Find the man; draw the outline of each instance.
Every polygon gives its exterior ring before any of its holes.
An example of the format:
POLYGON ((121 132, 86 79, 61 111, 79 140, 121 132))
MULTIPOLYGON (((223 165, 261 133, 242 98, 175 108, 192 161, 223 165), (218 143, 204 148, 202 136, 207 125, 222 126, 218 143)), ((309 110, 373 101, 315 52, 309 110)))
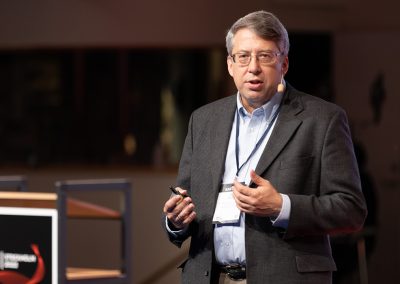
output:
POLYGON ((331 253, 328 234, 355 231, 362 227, 366 211, 346 116, 343 110, 332 104, 298 91, 283 80, 288 68, 289 41, 286 29, 273 14, 263 11, 247 14, 232 25, 226 36, 228 70, 238 90, 236 95, 222 99, 202 107, 192 114, 180 163, 176 189, 181 193, 173 196, 165 203, 164 210, 166 217, 163 223, 171 241, 179 247, 188 237, 192 237, 188 259, 181 266, 183 283, 331 283, 332 272, 336 269, 331 253))

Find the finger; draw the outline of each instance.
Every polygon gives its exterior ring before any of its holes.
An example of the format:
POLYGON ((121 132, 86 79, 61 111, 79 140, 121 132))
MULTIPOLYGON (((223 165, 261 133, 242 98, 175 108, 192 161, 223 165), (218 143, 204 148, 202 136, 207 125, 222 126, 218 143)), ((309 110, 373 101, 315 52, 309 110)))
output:
POLYGON ((177 222, 178 221, 181 221, 188 217, 191 213, 192 212, 194 211, 194 207, 193 203, 190 203, 182 209, 176 217, 177 222))
MULTIPOLYGON (((170 216, 172 219, 176 219, 178 215, 180 215, 184 214, 185 207, 186 208, 191 204, 192 204, 192 201, 188 196, 177 203, 174 209, 170 212, 170 216)), ((195 207, 194 206, 194 205, 191 206, 195 207)))
POLYGON ((189 225, 196 217, 196 213, 197 212, 193 211, 182 221, 182 225, 185 226, 189 225))
POLYGON ((234 198, 236 202, 242 202, 243 198, 247 195, 243 194, 243 189, 239 188, 240 187, 233 186, 232 189, 232 193, 234 198))
POLYGON ((164 208, 163 210, 165 214, 167 213, 171 213, 181 201, 182 201, 183 197, 179 195, 172 195, 170 199, 165 203, 164 208))
POLYGON ((172 214, 171 215, 169 219, 174 225, 175 227, 180 228, 187 225, 194 220, 194 219, 196 215, 194 212, 194 206, 193 203, 190 203, 181 211, 176 215, 172 214))
POLYGON ((185 198, 180 195, 173 195, 166 203, 164 207, 164 213, 166 214, 171 213, 175 215, 179 214, 183 209, 186 206, 192 202, 191 198, 189 197, 185 197, 185 198))
POLYGON ((247 196, 251 194, 251 189, 236 180, 234 180, 233 187, 233 191, 237 190, 236 191, 236 192, 247 196))
POLYGON ((266 185, 268 184, 268 180, 265 179, 261 177, 253 170, 251 170, 250 173, 251 180, 257 185, 259 186, 266 185))
POLYGON ((186 207, 193 203, 192 202, 191 198, 187 197, 182 199, 175 205, 177 206, 173 209, 172 213, 175 217, 179 215, 179 214, 183 214, 186 207))
POLYGON ((244 202, 249 202, 249 198, 253 197, 253 196, 255 193, 254 189, 240 183, 236 181, 234 181, 234 183, 233 188, 232 186, 234 196, 235 196, 239 199, 244 202))
POLYGON ((233 195, 234 201, 235 199, 236 206, 237 206, 239 210, 243 211, 249 206, 248 201, 249 203, 248 197, 242 194, 237 190, 234 187, 233 195))
POLYGON ((187 190, 185 190, 179 187, 176 187, 176 189, 181 195, 188 196, 187 190))
POLYGON ((236 202, 236 205, 238 209, 242 212, 246 213, 250 213, 252 212, 250 207, 248 206, 250 205, 247 205, 239 201, 240 202, 236 202))
POLYGON ((233 193, 233 197, 235 201, 236 205, 240 210, 241 208, 241 203, 242 203, 238 197, 237 195, 241 195, 234 192, 237 190, 234 190, 233 193))

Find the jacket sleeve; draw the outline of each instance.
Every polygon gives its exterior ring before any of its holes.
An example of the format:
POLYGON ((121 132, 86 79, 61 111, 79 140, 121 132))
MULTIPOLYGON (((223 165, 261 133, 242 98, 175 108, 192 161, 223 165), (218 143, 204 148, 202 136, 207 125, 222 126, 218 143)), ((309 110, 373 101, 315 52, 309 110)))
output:
MULTIPOLYGON (((192 115, 189 121, 188 132, 186 137, 180 162, 179 167, 179 173, 177 179, 176 185, 184 189, 188 190, 190 196, 190 172, 191 164, 192 142, 192 122, 193 120, 192 115)), ((183 243, 190 235, 190 226, 184 232, 174 233, 170 232, 167 228, 167 222, 166 217, 163 213, 162 222, 162 226, 166 232, 170 241, 177 246, 181 247, 183 243)))
POLYGON ((359 173, 346 115, 344 111, 340 109, 332 115, 326 129, 320 154, 319 189, 312 194, 288 194, 291 201, 291 210, 290 219, 285 236, 287 238, 300 235, 313 235, 343 233, 353 232, 361 229, 363 225, 367 212, 365 200, 362 193, 359 173))

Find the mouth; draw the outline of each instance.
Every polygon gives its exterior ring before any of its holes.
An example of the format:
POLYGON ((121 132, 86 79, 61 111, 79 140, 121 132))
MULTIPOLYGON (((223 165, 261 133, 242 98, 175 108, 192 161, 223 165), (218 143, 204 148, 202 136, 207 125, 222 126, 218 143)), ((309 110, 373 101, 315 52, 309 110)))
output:
POLYGON ((256 79, 252 79, 254 80, 247 80, 246 83, 248 84, 249 88, 253 89, 257 89, 260 88, 263 83, 263 81, 256 79))

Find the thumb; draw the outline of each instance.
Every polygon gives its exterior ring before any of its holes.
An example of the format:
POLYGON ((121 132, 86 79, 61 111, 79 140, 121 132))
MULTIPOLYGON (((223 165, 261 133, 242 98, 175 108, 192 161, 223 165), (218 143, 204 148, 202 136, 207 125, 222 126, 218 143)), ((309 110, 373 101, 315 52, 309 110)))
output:
POLYGON ((257 185, 259 186, 264 185, 267 183, 267 180, 266 180, 261 177, 253 170, 251 170, 250 173, 251 180, 257 185))

